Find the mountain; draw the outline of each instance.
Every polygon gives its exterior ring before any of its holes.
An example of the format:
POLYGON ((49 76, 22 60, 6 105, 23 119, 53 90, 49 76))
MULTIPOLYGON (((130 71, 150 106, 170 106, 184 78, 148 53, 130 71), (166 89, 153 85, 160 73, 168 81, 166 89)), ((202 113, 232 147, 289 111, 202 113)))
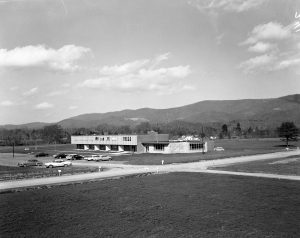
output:
POLYGON ((122 125, 135 125, 143 122, 158 123, 169 122, 179 120, 195 123, 197 122, 209 124, 212 123, 224 123, 232 121, 238 121, 251 126, 261 126, 278 127, 281 122, 288 121, 292 121, 300 127, 300 94, 296 94, 278 98, 266 99, 222 100, 213 100, 203 101, 180 107, 165 109, 157 109, 145 108, 134 110, 127 110, 104 113, 100 113, 84 114, 77 116, 58 122, 63 128, 80 127, 93 127, 104 123, 121 126, 122 125))
POLYGON ((37 122, 33 122, 31 123, 16 125, 9 124, 3 125, 0 126, 0 129, 5 129, 9 130, 14 129, 25 129, 23 128, 32 129, 40 129, 46 126, 51 125, 56 123, 51 123, 37 122))
MULTIPOLYGON (((127 125, 131 126, 139 124, 142 122, 157 123, 161 123, 170 122, 178 120, 194 123, 201 123, 208 124, 220 123, 239 122, 244 126, 278 127, 283 121, 292 121, 300 128, 300 94, 296 94, 277 98, 265 99, 222 100, 212 100, 202 101, 192 104, 184 106, 166 109, 159 109, 143 108, 135 110, 126 110, 104 113, 96 113, 84 114, 73 117, 57 122, 60 125, 64 128, 78 128, 82 127, 89 128, 95 127, 104 123, 118 126, 127 125)), ((12 129, 17 128, 41 128, 46 125, 50 125, 50 123, 35 122, 21 125, 5 125, 0 128, 8 128, 12 129)))

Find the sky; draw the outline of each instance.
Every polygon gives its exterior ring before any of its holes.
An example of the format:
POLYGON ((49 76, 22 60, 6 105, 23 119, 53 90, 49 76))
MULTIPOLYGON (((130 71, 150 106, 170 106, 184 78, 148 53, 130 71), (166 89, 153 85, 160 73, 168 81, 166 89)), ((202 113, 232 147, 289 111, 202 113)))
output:
POLYGON ((101 113, 126 109, 151 108, 168 108, 181 106, 205 100, 230 100, 252 98, 271 98, 300 93, 300 0, 133 0, 0 0, 0 124, 20 124, 32 122, 55 122, 84 113, 101 113))

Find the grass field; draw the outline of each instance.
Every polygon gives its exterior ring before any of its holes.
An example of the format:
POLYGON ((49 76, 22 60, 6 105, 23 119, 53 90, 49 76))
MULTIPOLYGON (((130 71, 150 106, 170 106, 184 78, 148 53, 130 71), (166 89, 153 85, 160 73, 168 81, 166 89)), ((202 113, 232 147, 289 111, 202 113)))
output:
POLYGON ((215 167, 211 169, 213 169, 242 172, 264 173, 274 174, 289 175, 296 175, 300 176, 300 156, 290 156, 290 157, 279 159, 263 161, 257 161, 253 162, 243 163, 221 167, 215 167))
POLYGON ((173 173, 169 174, 114 180, 108 180, 90 183, 64 186, 14 193, 0 194, 0 237, 6 237, 231 237, 299 237, 300 233, 300 197, 299 182, 268 179, 194 173, 173 173))
POLYGON ((98 172, 99 169, 95 167, 77 167, 73 166, 69 167, 46 168, 26 167, 24 168, 22 167, 0 166, 0 181, 7 180, 27 179, 28 178, 37 178, 44 177, 59 176, 58 170, 61 170, 61 175, 68 175, 82 173, 98 172))

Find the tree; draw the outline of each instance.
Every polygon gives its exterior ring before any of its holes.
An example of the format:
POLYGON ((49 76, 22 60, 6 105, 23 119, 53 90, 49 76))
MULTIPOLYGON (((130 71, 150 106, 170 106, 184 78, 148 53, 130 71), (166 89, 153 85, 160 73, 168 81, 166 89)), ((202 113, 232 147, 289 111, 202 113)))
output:
POLYGON ((223 124, 222 127, 222 133, 226 134, 227 136, 228 130, 228 126, 225 124, 223 124))
POLYGON ((293 139, 297 139, 297 138, 299 131, 298 129, 293 122, 283 122, 279 128, 278 129, 277 128, 279 137, 285 138, 286 140, 286 144, 287 148, 289 144, 289 141, 293 139))

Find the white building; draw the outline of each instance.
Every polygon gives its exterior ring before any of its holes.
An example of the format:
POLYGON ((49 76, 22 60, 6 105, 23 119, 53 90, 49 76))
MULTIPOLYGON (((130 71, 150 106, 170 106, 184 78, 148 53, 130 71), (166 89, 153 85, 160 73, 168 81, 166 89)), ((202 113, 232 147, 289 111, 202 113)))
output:
POLYGON ((107 135, 73 136, 71 138, 71 144, 75 144, 78 149, 86 150, 105 151, 117 151, 122 152, 124 151, 140 153, 186 153, 203 152, 207 152, 208 148, 207 142, 203 142, 199 140, 191 140, 169 141, 169 134, 159 134, 155 132, 153 132, 143 135, 107 135))

